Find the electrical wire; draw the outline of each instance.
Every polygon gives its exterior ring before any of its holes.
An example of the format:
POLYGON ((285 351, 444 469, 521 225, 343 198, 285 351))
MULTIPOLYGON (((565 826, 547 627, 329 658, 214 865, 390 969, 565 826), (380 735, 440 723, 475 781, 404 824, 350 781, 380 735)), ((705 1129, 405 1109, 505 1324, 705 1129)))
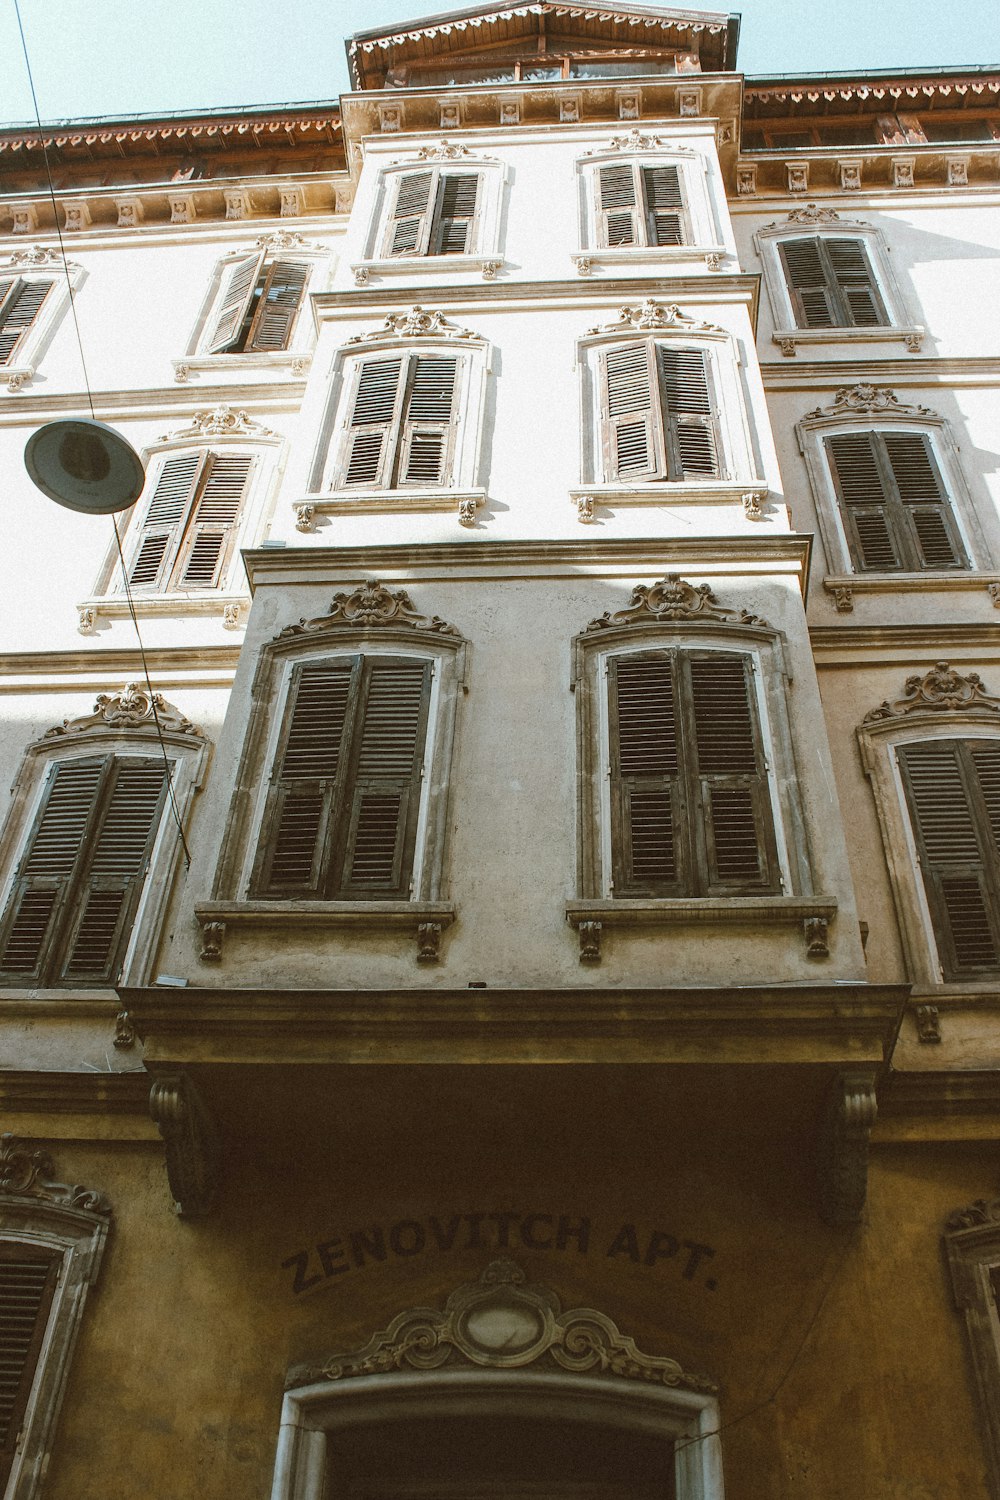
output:
MULTIPOLYGON (((18 0, 13 0, 39 141, 43 156, 49 195, 67 289, 91 419, 97 420, 77 311, 73 286, 61 227, 48 153, 18 0)), ((169 803, 184 855, 186 868, 190 869, 191 857, 180 816, 174 788, 171 763, 168 757, 137 614, 131 590, 116 515, 111 515, 127 605, 135 632, 152 716, 164 765, 169 803)))

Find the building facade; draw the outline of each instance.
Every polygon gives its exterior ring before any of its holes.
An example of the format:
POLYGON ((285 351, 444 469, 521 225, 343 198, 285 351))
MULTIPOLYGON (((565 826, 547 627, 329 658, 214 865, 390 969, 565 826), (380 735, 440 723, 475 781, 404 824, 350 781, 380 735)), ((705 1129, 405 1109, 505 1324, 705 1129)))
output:
POLYGON ((0 131, 0 440, 7 522, 0 762, 10 795, 0 835, 0 1328, 0 1488, 5 1500, 246 1495, 284 1500, 601 1496, 979 1500, 1000 1495, 1000 1021, 1000 502, 993 305, 1000 282, 1000 73, 744 79, 736 67, 737 17, 543 4, 520 10, 477 9, 349 39, 353 89, 334 105, 0 131), (93 413, 142 453, 145 491, 117 522, 58 509, 31 487, 22 448, 41 423, 93 413))

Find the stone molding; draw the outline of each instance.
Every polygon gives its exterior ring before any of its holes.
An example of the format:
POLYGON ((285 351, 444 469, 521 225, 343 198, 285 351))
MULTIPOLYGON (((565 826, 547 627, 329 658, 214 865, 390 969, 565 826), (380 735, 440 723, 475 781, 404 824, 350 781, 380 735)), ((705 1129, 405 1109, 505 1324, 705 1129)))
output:
POLYGON ((870 1133, 877 1115, 874 1074, 871 1070, 852 1070, 838 1075, 831 1086, 820 1126, 818 1144, 819 1194, 820 1214, 827 1223, 838 1226, 859 1223, 866 1200, 870 1133))
POLYGON ((937 414, 928 407, 901 403, 893 390, 886 386, 879 386, 866 382, 860 382, 850 386, 840 387, 835 393, 832 404, 826 407, 818 407, 807 413, 804 422, 814 419, 876 414, 924 420, 937 418, 937 414))
POLYGON ((460 637, 459 630, 436 615, 429 617, 417 611, 406 590, 390 590, 376 580, 368 580, 350 593, 340 592, 334 596, 328 614, 284 627, 276 639, 305 635, 338 627, 369 629, 381 627, 401 627, 448 636, 460 637))
POLYGON ((433 161, 437 162, 458 160, 472 163, 485 161, 492 162, 498 158, 471 151, 464 143, 441 140, 433 145, 425 146, 418 150, 412 160, 417 161, 433 161))
POLYGON ((42 736, 44 741, 66 736, 76 736, 95 731, 104 732, 108 729, 138 729, 157 726, 161 732, 203 737, 203 732, 158 693, 152 693, 135 683, 127 683, 118 693, 98 695, 92 713, 73 719, 65 719, 62 724, 51 728, 42 736))
POLYGON ((696 620, 717 624, 771 628, 765 620, 744 610, 722 606, 708 583, 693 585, 672 572, 653 585, 638 585, 633 589, 629 605, 624 609, 607 613, 589 622, 584 634, 625 626, 644 625, 659 626, 665 623, 696 620))
POLYGON ((104 1194, 96 1190, 51 1180, 56 1167, 49 1153, 6 1132, 0 1138, 0 1209, 8 1198, 32 1199, 62 1208, 81 1210, 103 1217, 111 1215, 111 1204, 104 1194))
POLYGON ((988 693, 977 673, 963 674, 952 669, 947 662, 939 662, 923 675, 915 674, 905 679, 903 695, 890 703, 888 699, 867 713, 861 723, 865 726, 903 717, 916 712, 944 713, 976 711, 1000 714, 1000 699, 988 693))
POLYGON ((224 403, 196 411, 189 426, 160 435, 159 442, 169 442, 188 439, 200 439, 212 436, 226 436, 243 437, 256 440, 273 438, 277 435, 272 430, 255 420, 243 409, 235 409, 224 403))
POLYGON ((150 1113, 165 1143, 167 1177, 178 1215, 182 1217, 204 1217, 215 1208, 219 1187, 220 1165, 219 1139, 215 1125, 197 1089, 186 1074, 179 1072, 154 1079, 150 1094, 150 1113))
POLYGON ((345 347, 385 340, 387 336, 394 336, 407 341, 423 337, 433 337, 455 339, 477 339, 479 335, 450 321, 439 311, 428 311, 415 304, 408 312, 388 315, 379 329, 369 333, 354 335, 345 341, 345 347))
POLYGON ((619 311, 618 318, 612 322, 587 329, 587 337, 628 332, 644 333, 668 329, 691 333, 706 333, 729 336, 728 331, 716 324, 693 318, 683 312, 677 304, 664 304, 652 298, 646 298, 640 306, 623 306, 619 311))

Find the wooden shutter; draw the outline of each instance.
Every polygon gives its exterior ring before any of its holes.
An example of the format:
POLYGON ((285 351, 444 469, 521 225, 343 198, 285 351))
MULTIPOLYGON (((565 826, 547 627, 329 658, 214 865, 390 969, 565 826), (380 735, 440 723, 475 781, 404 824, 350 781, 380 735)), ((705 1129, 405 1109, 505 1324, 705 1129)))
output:
POLYGON ((454 438, 454 408, 458 362, 456 358, 417 356, 411 362, 401 442, 399 480, 406 484, 442 484, 448 481, 452 445, 454 438))
POLYGON ((923 434, 885 432, 880 437, 918 566, 927 569, 967 568, 968 562, 958 534, 955 518, 935 461, 929 438, 923 434))
POLYGON ((684 833, 684 808, 673 659, 665 653, 613 657, 608 664, 613 877, 616 896, 675 896, 685 894, 690 880, 684 833))
POLYGON ((676 479, 719 476, 718 444, 715 413, 709 384, 707 356, 703 351, 657 345, 663 408, 663 418, 669 466, 669 478, 676 479))
POLYGON ((58 1251, 10 1240, 0 1242, 0 1491, 4 1490, 12 1468, 22 1430, 62 1259, 58 1251))
POLYGON ((1000 920, 998 916, 998 860, 1000 856, 1000 742, 985 739, 969 741, 938 740, 900 746, 898 753, 918 849, 918 855, 945 979, 996 971, 1000 960, 1000 920))
POLYGON ((75 920, 71 922, 62 977, 80 982, 109 983, 115 979, 127 943, 166 793, 167 772, 162 760, 112 756, 109 763, 98 826, 89 841, 74 898, 75 920))
POLYGON ((432 667, 425 661, 375 657, 367 659, 360 721, 354 741, 344 824, 344 849, 338 894, 344 897, 408 898, 416 826, 432 667))
POLYGON ((346 759, 345 740, 356 703, 361 659, 356 657, 307 663, 294 671, 265 823, 267 831, 259 863, 259 882, 262 894, 280 896, 318 896, 322 894, 342 769, 346 759))
POLYGON ((430 196, 435 174, 430 170, 404 174, 398 179, 388 252, 389 257, 426 253, 429 225, 430 196))
POLYGON ((818 237, 780 241, 779 252, 783 263, 797 326, 809 328, 826 328, 838 326, 839 318, 834 290, 830 284, 818 237))
POLYGON ((196 451, 169 456, 165 461, 142 521, 129 570, 130 587, 155 589, 169 573, 169 565, 176 553, 183 522, 196 486, 202 459, 196 451))
POLYGON ((635 244, 639 242, 636 220, 636 195, 633 166, 629 163, 602 167, 599 172, 599 208, 600 242, 610 247, 635 244))
POLYGON ((605 411, 603 434, 606 473, 610 479, 653 478, 662 476, 664 470, 659 458, 658 426, 650 367, 650 349, 645 341, 609 351, 602 357, 605 411))
POLYGON ((435 255, 461 254, 471 250, 474 223, 479 192, 479 173, 446 173, 440 177, 437 189, 433 229, 428 253, 435 255))
POLYGON ((403 357, 391 359, 369 359, 361 364, 356 392, 348 427, 347 451, 341 483, 346 486, 385 487, 390 484, 394 449, 394 438, 399 426, 403 385, 403 357))
POLYGON ((205 353, 225 353, 235 344, 250 308, 260 271, 264 264, 265 254, 245 256, 225 268, 214 323, 205 345, 205 353))
POLYGON ((683 200, 678 167, 673 164, 642 168, 648 244, 655 246, 679 245, 684 243, 683 200))
POLYGON ((41 278, 28 280, 17 278, 0 281, 0 365, 12 363, 15 352, 24 334, 37 316, 46 297, 54 284, 54 280, 41 278))
POLYGON ((957 531, 954 516, 933 458, 929 440, 924 434, 854 431, 824 439, 855 566, 862 571, 893 571, 967 567, 967 561, 957 531))
POLYGON ((209 454, 203 466, 200 493, 186 528, 176 584, 180 588, 210 588, 218 585, 236 534, 239 515, 248 486, 253 460, 251 455, 225 454, 209 454))
POLYGON ((751 661, 745 656, 721 652, 689 653, 684 663, 690 682, 689 715, 691 771, 697 782, 698 825, 694 831, 702 889, 709 894, 760 893, 777 889, 773 824, 752 690, 751 661))
POLYGON ((268 267, 261 289, 259 302, 245 345, 247 351, 263 352, 284 350, 288 348, 292 330, 302 302, 310 270, 309 263, 279 260, 268 267))
POLYGON ((889 321, 876 285, 865 243, 860 239, 825 238, 823 244, 846 317, 845 321, 850 326, 885 326, 889 321))

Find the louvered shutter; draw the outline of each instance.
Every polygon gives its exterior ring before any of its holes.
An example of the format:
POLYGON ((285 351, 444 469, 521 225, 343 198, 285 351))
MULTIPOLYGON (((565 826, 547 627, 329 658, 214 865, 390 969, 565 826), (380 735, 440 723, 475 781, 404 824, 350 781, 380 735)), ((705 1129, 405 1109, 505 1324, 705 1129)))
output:
POLYGON ((52 279, 38 279, 26 280, 18 278, 11 281, 0 281, 0 365, 12 363, 15 352, 24 334, 37 316, 46 297, 54 284, 52 279))
POLYGON ((412 359, 403 425, 399 471, 400 482, 406 484, 442 484, 448 481, 450 452, 454 434, 454 409, 458 361, 454 358, 419 356, 412 359))
POLYGON ((264 352, 284 350, 288 348, 293 326, 300 308, 309 274, 309 264, 302 262, 278 260, 269 267, 257 310, 245 344, 246 351, 264 352))
POLYGON ((87 832, 91 828, 106 766, 104 759, 65 761, 54 768, 26 853, 20 865, 0 931, 0 973, 9 980, 20 979, 23 983, 40 982, 63 914, 71 898, 75 874, 80 866, 87 832))
POLYGON ((253 460, 250 455, 212 454, 207 457, 203 471, 201 490, 186 530, 177 586, 181 589, 214 587, 218 585, 236 532, 238 518, 248 486, 253 460))
POLYGON ((366 360, 361 365, 353 407, 348 426, 347 451, 341 483, 346 486, 384 487, 390 485, 395 434, 398 429, 402 398, 403 358, 366 360))
POLYGON ((998 914, 998 862, 1000 858, 1000 744, 995 741, 959 741, 937 740, 901 746, 898 752, 942 966, 946 979, 995 971, 1000 963, 1000 918, 998 914))
POLYGON ((132 588, 157 588, 166 576, 180 540, 181 528, 195 489, 202 457, 196 451, 169 456, 165 461, 142 521, 129 570, 129 583, 132 588))
POLYGON ((658 478, 664 471, 659 461, 657 419, 653 397, 649 349, 645 341, 607 352, 602 358, 606 417, 602 423, 608 478, 658 478))
POLYGON ((429 662, 376 657, 367 659, 360 724, 355 734, 345 809, 343 858, 337 893, 344 897, 408 898, 417 818, 431 676, 429 662))
POLYGON ((644 191, 648 244, 655 246, 668 246, 684 244, 683 201, 678 167, 673 164, 642 168, 642 178, 644 191))
POLYGON ((398 179, 388 251, 390 257, 425 253, 429 229, 430 198, 434 177, 432 170, 405 174, 398 179))
POLYGON ((824 246, 846 315, 848 326, 885 326, 889 321, 874 278, 866 246, 862 240, 841 238, 825 238, 824 246))
POLYGON ((636 244, 639 240, 636 221, 636 194, 633 168, 631 163, 602 167, 599 172, 599 189, 600 241, 609 247, 636 244))
POLYGON ((663 418, 669 464, 669 478, 676 479, 719 476, 719 465, 716 420, 709 382, 707 356, 703 351, 661 345, 657 347, 663 405, 663 418))
POLYGON ((666 653, 623 656, 609 660, 609 680, 613 878, 616 896, 677 896, 685 893, 689 876, 683 835, 684 807, 673 659, 666 653))
POLYGON ((814 237, 781 241, 779 249, 793 306, 797 326, 809 328, 826 328, 838 326, 840 321, 834 291, 830 285, 826 265, 821 254, 820 238, 814 237))
POLYGON ((225 353, 234 345, 243 326, 266 255, 262 253, 242 258, 231 264, 224 270, 214 325, 205 343, 205 353, 225 353))
POLYGON ((60 1252, 11 1240, 0 1242, 0 1492, 5 1488, 17 1451, 62 1258, 60 1252))
POLYGON ((89 839, 85 866, 77 879, 74 899, 75 919, 70 925, 62 977, 80 982, 109 983, 115 979, 131 929, 166 793, 167 773, 162 760, 115 757, 110 761, 108 781, 96 833, 89 839))
POLYGON ((435 213, 429 253, 436 255, 463 254, 472 248, 473 228, 479 191, 479 173, 446 173, 441 176, 438 183, 435 213))
POLYGON ((265 823, 268 831, 259 864, 260 893, 275 896, 321 896, 330 855, 336 806, 347 756, 345 742, 357 698, 361 661, 360 657, 306 663, 295 670, 265 823))
POLYGON ((928 569, 947 569, 968 567, 968 562, 958 534, 955 518, 934 459, 930 441, 926 435, 920 434, 885 432, 881 438, 906 526, 909 530, 917 566, 928 569))
POLYGON ((964 567, 968 564, 958 535, 955 520, 936 467, 927 437, 921 434, 857 431, 827 437, 825 443, 855 565, 859 570, 880 572, 964 567))
POLYGON ((698 853, 704 891, 709 894, 758 893, 777 889, 773 825, 752 691, 750 658, 728 652, 689 653, 685 665, 690 678, 689 723, 693 743, 688 747, 691 770, 696 779, 701 815, 695 830, 698 853))

